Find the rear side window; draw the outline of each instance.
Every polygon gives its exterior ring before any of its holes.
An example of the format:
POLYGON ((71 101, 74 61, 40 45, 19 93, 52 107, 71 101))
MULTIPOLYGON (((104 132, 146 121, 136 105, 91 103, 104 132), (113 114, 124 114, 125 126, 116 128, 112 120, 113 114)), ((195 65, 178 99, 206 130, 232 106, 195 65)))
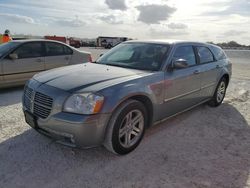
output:
POLYGON ((66 46, 64 46, 64 49, 65 55, 72 55, 73 54, 73 50, 66 46))
POLYGON ((214 60, 214 58, 212 52, 206 47, 197 47, 197 51, 200 58, 200 62, 201 64, 206 63, 213 62, 214 60))
POLYGON ((46 48, 47 56, 54 56, 63 55, 67 55, 67 53, 65 53, 65 46, 59 43, 58 43, 48 42, 50 43, 46 43, 46 48))
POLYGON ((228 58, 227 57, 225 53, 222 49, 218 47, 212 46, 211 49, 213 53, 215 56, 216 60, 220 60, 228 58))
POLYGON ((178 47, 174 53, 173 58, 175 59, 173 60, 183 59, 187 61, 188 65, 188 66, 192 66, 196 64, 196 61, 194 51, 192 46, 180 46, 182 47, 178 47))
POLYGON ((13 53, 17 54, 19 59, 26 58, 34 58, 43 56, 43 52, 42 43, 40 42, 32 42, 30 43, 26 43, 22 45, 13 52, 13 53))

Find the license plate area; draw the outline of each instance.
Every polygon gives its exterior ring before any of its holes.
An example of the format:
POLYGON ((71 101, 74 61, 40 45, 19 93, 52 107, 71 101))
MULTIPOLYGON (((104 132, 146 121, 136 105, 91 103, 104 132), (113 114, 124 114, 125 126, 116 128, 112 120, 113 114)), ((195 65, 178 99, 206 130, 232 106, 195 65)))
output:
POLYGON ((37 128, 37 118, 33 115, 27 111, 24 112, 25 118, 26 123, 30 125, 31 127, 36 128, 37 128))

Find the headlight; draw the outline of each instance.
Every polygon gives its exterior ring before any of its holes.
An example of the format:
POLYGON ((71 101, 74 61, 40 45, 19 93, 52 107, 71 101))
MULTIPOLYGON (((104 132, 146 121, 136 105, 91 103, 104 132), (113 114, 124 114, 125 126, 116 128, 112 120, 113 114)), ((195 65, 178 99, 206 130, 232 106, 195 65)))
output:
POLYGON ((100 95, 91 93, 86 93, 82 94, 75 94, 69 97, 66 101, 64 105, 63 111, 68 112, 80 114, 95 114, 99 112, 100 112, 102 105, 104 101, 104 97, 100 95))

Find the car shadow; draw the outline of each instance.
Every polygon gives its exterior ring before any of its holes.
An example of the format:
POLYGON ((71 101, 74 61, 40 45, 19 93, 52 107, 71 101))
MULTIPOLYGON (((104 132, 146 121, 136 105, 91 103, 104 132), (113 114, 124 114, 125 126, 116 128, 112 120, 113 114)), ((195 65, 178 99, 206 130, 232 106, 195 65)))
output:
POLYGON ((85 150, 75 149, 60 145, 31 129, 29 129, 19 135, 0 143, 0 181, 1 187, 118 187, 209 187, 213 188, 220 187, 225 187, 244 188, 249 183, 250 151, 250 128, 248 123, 238 110, 232 105, 223 103, 219 108, 211 108, 203 105, 181 115, 177 116, 149 129, 148 130, 140 146, 133 152, 125 156, 117 156, 108 152, 102 147, 85 150))
POLYGON ((4 89, 0 89, 0 106, 7 106, 15 104, 20 103, 22 99, 23 90, 24 86, 21 86, 17 87, 4 89))

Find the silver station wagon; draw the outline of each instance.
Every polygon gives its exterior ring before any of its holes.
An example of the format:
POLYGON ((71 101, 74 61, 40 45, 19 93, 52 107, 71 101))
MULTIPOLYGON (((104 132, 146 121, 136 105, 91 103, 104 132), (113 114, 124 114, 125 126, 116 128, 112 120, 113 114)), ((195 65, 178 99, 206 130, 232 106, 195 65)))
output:
POLYGON ((27 80, 37 73, 46 70, 63 66, 78 64, 90 61, 91 57, 90 53, 86 52, 82 52, 75 49, 63 43, 55 41, 49 40, 37 40, 20 40, 14 41, 0 45, 0 88, 17 86, 20 85, 24 85, 27 80))
POLYGON ((111 152, 122 155, 130 152, 138 146, 143 137, 145 130, 149 127, 175 115, 190 109, 204 102, 213 107, 220 105, 224 98, 231 75, 231 63, 221 48, 217 46, 203 43, 163 40, 153 41, 128 41, 118 45, 103 55, 95 62, 59 68, 37 74, 26 83, 23 98, 23 109, 26 121, 29 125, 41 133, 53 138, 58 142, 71 146, 77 146, 85 148, 103 145, 111 152))

